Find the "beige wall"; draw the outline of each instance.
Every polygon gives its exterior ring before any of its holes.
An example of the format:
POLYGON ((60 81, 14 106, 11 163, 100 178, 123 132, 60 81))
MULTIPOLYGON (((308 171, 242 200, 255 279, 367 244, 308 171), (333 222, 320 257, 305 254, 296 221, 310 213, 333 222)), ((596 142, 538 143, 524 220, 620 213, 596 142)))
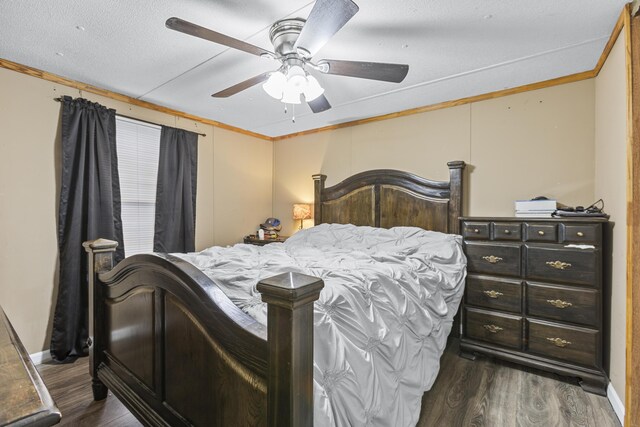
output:
MULTIPOLYGON (((59 134, 60 104, 52 100, 61 95, 80 96, 77 90, 0 68, 0 196, 0 302, 29 352, 37 352, 49 347, 49 333, 56 292, 57 268, 56 211, 59 179, 59 134)), ((198 156, 198 187, 196 221, 196 245, 198 250, 216 244, 236 243, 272 213, 272 143, 223 130, 92 94, 82 93, 84 97, 110 107, 123 114, 157 123, 205 133, 206 137, 199 137, 198 156)))
POLYGON ((613 48, 604 66, 595 81, 595 197, 604 199, 606 211, 611 215, 611 220, 614 224, 612 247, 613 252, 612 265, 611 317, 610 338, 611 342, 610 377, 612 385, 623 402, 625 398, 626 322, 626 203, 627 152, 627 91, 624 37, 620 36, 613 48))
MULTIPOLYGON (((355 173, 372 168, 393 168, 409 171, 425 177, 448 180, 447 160, 464 160, 469 164, 467 193, 464 210, 469 215, 513 216, 513 200, 543 195, 555 198, 568 205, 586 205, 594 200, 594 80, 583 81, 435 111, 278 141, 274 145, 274 215, 284 221, 285 233, 294 231, 294 222, 291 218, 292 203, 313 201, 312 173, 327 174, 327 185, 332 185, 355 173)), ((312 225, 312 221, 306 221, 305 226, 312 225)))
POLYGON ((222 129, 216 127, 215 132, 214 176, 215 187, 214 192, 214 233, 216 245, 227 245, 241 242, 243 236, 255 232, 259 225, 272 215, 272 171, 273 143, 222 129))

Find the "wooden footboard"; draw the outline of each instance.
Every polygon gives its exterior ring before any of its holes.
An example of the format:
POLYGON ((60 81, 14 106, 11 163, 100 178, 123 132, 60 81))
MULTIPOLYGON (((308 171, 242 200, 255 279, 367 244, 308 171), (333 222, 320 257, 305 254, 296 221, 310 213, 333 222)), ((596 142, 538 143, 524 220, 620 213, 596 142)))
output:
POLYGON ((238 425, 309 426, 313 425, 313 304, 324 285, 321 279, 294 273, 280 275, 257 284, 263 300, 268 303, 268 330, 235 306, 210 279, 190 263, 169 255, 137 255, 126 259, 113 268, 112 254, 118 243, 101 239, 85 243, 89 265, 89 300, 90 366, 95 400, 104 399, 109 388, 145 425, 233 426, 238 425))

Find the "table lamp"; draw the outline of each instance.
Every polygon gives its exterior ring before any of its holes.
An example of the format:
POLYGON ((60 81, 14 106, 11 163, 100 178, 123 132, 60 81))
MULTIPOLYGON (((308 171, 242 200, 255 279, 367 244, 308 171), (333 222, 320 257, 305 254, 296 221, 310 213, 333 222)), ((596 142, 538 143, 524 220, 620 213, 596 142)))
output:
POLYGON ((311 218, 311 204, 293 204, 293 220, 300 220, 300 229, 304 228, 303 227, 303 220, 311 218))

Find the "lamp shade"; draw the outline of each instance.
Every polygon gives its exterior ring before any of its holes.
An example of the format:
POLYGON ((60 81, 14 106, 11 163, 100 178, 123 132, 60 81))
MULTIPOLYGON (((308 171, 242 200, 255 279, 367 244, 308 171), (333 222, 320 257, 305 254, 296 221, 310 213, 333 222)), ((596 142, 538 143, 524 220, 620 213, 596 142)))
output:
POLYGON ((303 92, 305 97, 306 102, 311 101, 317 98, 324 93, 324 89, 320 85, 318 81, 313 76, 309 75, 307 77, 307 84, 303 92))
POLYGON ((309 204, 294 204, 293 207, 293 219, 298 220, 310 219, 311 217, 311 205, 309 204))
POLYGON ((300 97, 300 93, 297 88, 287 84, 284 89, 283 95, 281 101, 287 104, 300 104, 301 102, 300 97))
POLYGON ((281 71, 276 71, 271 74, 266 83, 262 85, 263 89, 271 96, 276 99, 280 100, 283 96, 283 92, 287 82, 285 75, 281 71))
POLYGON ((296 89, 296 92, 301 93, 304 89, 306 87, 307 81, 306 73, 302 67, 295 65, 288 69, 287 76, 287 86, 291 87, 296 89))

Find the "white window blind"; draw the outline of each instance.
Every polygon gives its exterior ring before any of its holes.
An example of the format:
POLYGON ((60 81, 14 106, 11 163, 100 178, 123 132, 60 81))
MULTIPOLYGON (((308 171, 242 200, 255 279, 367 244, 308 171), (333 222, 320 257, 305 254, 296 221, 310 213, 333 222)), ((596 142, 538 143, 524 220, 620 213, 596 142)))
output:
POLYGON ((161 127, 122 117, 116 115, 116 137, 121 198, 121 212, 125 253, 125 257, 140 253, 148 253, 153 252, 153 242, 155 218, 155 206, 161 127))

